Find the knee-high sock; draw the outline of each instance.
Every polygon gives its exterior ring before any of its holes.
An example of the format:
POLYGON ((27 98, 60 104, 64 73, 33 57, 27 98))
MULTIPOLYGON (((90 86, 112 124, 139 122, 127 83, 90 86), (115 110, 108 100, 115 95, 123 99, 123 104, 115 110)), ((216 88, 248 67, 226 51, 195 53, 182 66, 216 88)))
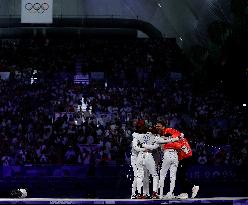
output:
POLYGON ((153 176, 153 192, 158 192, 158 187, 159 179, 158 175, 154 175, 156 176, 153 176))
POLYGON ((145 176, 143 183, 143 194, 145 195, 149 195, 149 178, 148 177, 150 176, 146 177, 145 176))
POLYGON ((171 176, 170 179, 170 193, 173 193, 174 192, 176 177, 175 176, 171 176))
POLYGON ((137 177, 137 188, 138 194, 142 194, 143 180, 143 178, 139 177, 137 177))
POLYGON ((135 193, 137 189, 137 177, 134 177, 132 185, 132 195, 135 195, 135 193))
POLYGON ((160 191, 159 194, 161 196, 163 196, 164 183, 165 179, 164 177, 160 177, 159 184, 160 191))
POLYGON ((178 166, 172 165, 170 169, 170 193, 173 193, 174 191, 176 179, 177 167, 178 166))

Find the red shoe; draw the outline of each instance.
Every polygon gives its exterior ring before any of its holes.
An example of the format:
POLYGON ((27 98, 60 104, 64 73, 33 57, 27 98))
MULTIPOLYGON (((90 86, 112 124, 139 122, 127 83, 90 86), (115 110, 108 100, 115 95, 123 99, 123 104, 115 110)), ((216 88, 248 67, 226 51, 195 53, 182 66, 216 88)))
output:
POLYGON ((152 199, 159 199, 159 196, 157 192, 153 192, 152 197, 152 199))
POLYGON ((140 194, 137 194, 136 199, 144 199, 144 196, 140 194))
POLYGON ((151 196, 146 194, 145 197, 145 199, 151 199, 151 196))

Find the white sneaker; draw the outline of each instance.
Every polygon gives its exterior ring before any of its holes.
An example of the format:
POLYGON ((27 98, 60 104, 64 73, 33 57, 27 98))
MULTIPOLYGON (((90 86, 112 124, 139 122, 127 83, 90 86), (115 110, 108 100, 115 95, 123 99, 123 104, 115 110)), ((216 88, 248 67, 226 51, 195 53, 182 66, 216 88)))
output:
POLYGON ((164 196, 163 197, 163 198, 168 199, 174 199, 175 197, 173 193, 169 192, 164 196))
POLYGON ((176 197, 176 198, 181 199, 188 199, 188 194, 186 193, 181 193, 181 194, 176 197))
POLYGON ((190 198, 195 198, 199 190, 199 186, 195 186, 195 184, 192 189, 192 197, 190 198))

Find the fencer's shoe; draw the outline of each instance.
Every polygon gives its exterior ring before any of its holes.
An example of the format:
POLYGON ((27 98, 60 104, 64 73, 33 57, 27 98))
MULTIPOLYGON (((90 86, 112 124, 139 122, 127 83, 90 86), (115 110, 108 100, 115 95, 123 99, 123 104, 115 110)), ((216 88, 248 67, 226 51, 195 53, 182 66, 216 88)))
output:
POLYGON ((159 196, 157 192, 153 192, 152 195, 152 197, 150 198, 155 199, 159 199, 159 196))
POLYGON ((195 198, 199 190, 199 186, 195 186, 195 184, 192 189, 192 194, 191 198, 195 198))
POLYGON ((165 199, 174 199, 175 197, 173 193, 172 192, 168 192, 165 196, 162 197, 165 199))
POLYGON ((135 194, 131 196, 131 199, 137 199, 137 195, 135 194))
POLYGON ((147 194, 143 196, 146 197, 143 199, 151 199, 151 196, 147 194))
POLYGON ((188 199, 188 194, 186 193, 182 193, 180 194, 175 198, 180 199, 188 199))
POLYGON ((136 199, 142 199, 143 196, 141 194, 137 194, 136 197, 136 199))
POLYGON ((137 194, 136 197, 136 199, 144 199, 144 196, 140 194, 137 194))

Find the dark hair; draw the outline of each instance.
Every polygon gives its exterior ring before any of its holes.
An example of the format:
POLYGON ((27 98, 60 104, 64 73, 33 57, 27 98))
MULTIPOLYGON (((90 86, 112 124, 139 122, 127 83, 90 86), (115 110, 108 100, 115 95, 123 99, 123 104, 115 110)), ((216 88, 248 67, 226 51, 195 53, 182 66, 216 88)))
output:
POLYGON ((135 129, 136 132, 140 134, 143 134, 147 132, 147 128, 144 126, 136 126, 135 129))
POLYGON ((158 133, 157 129, 153 126, 154 127, 150 127, 149 130, 152 134, 158 134, 158 133))
POLYGON ((166 127, 166 122, 162 120, 157 121, 157 124, 161 124, 162 126, 166 127))
POLYGON ((171 137, 172 135, 168 133, 167 133, 163 136, 166 137, 171 137))

